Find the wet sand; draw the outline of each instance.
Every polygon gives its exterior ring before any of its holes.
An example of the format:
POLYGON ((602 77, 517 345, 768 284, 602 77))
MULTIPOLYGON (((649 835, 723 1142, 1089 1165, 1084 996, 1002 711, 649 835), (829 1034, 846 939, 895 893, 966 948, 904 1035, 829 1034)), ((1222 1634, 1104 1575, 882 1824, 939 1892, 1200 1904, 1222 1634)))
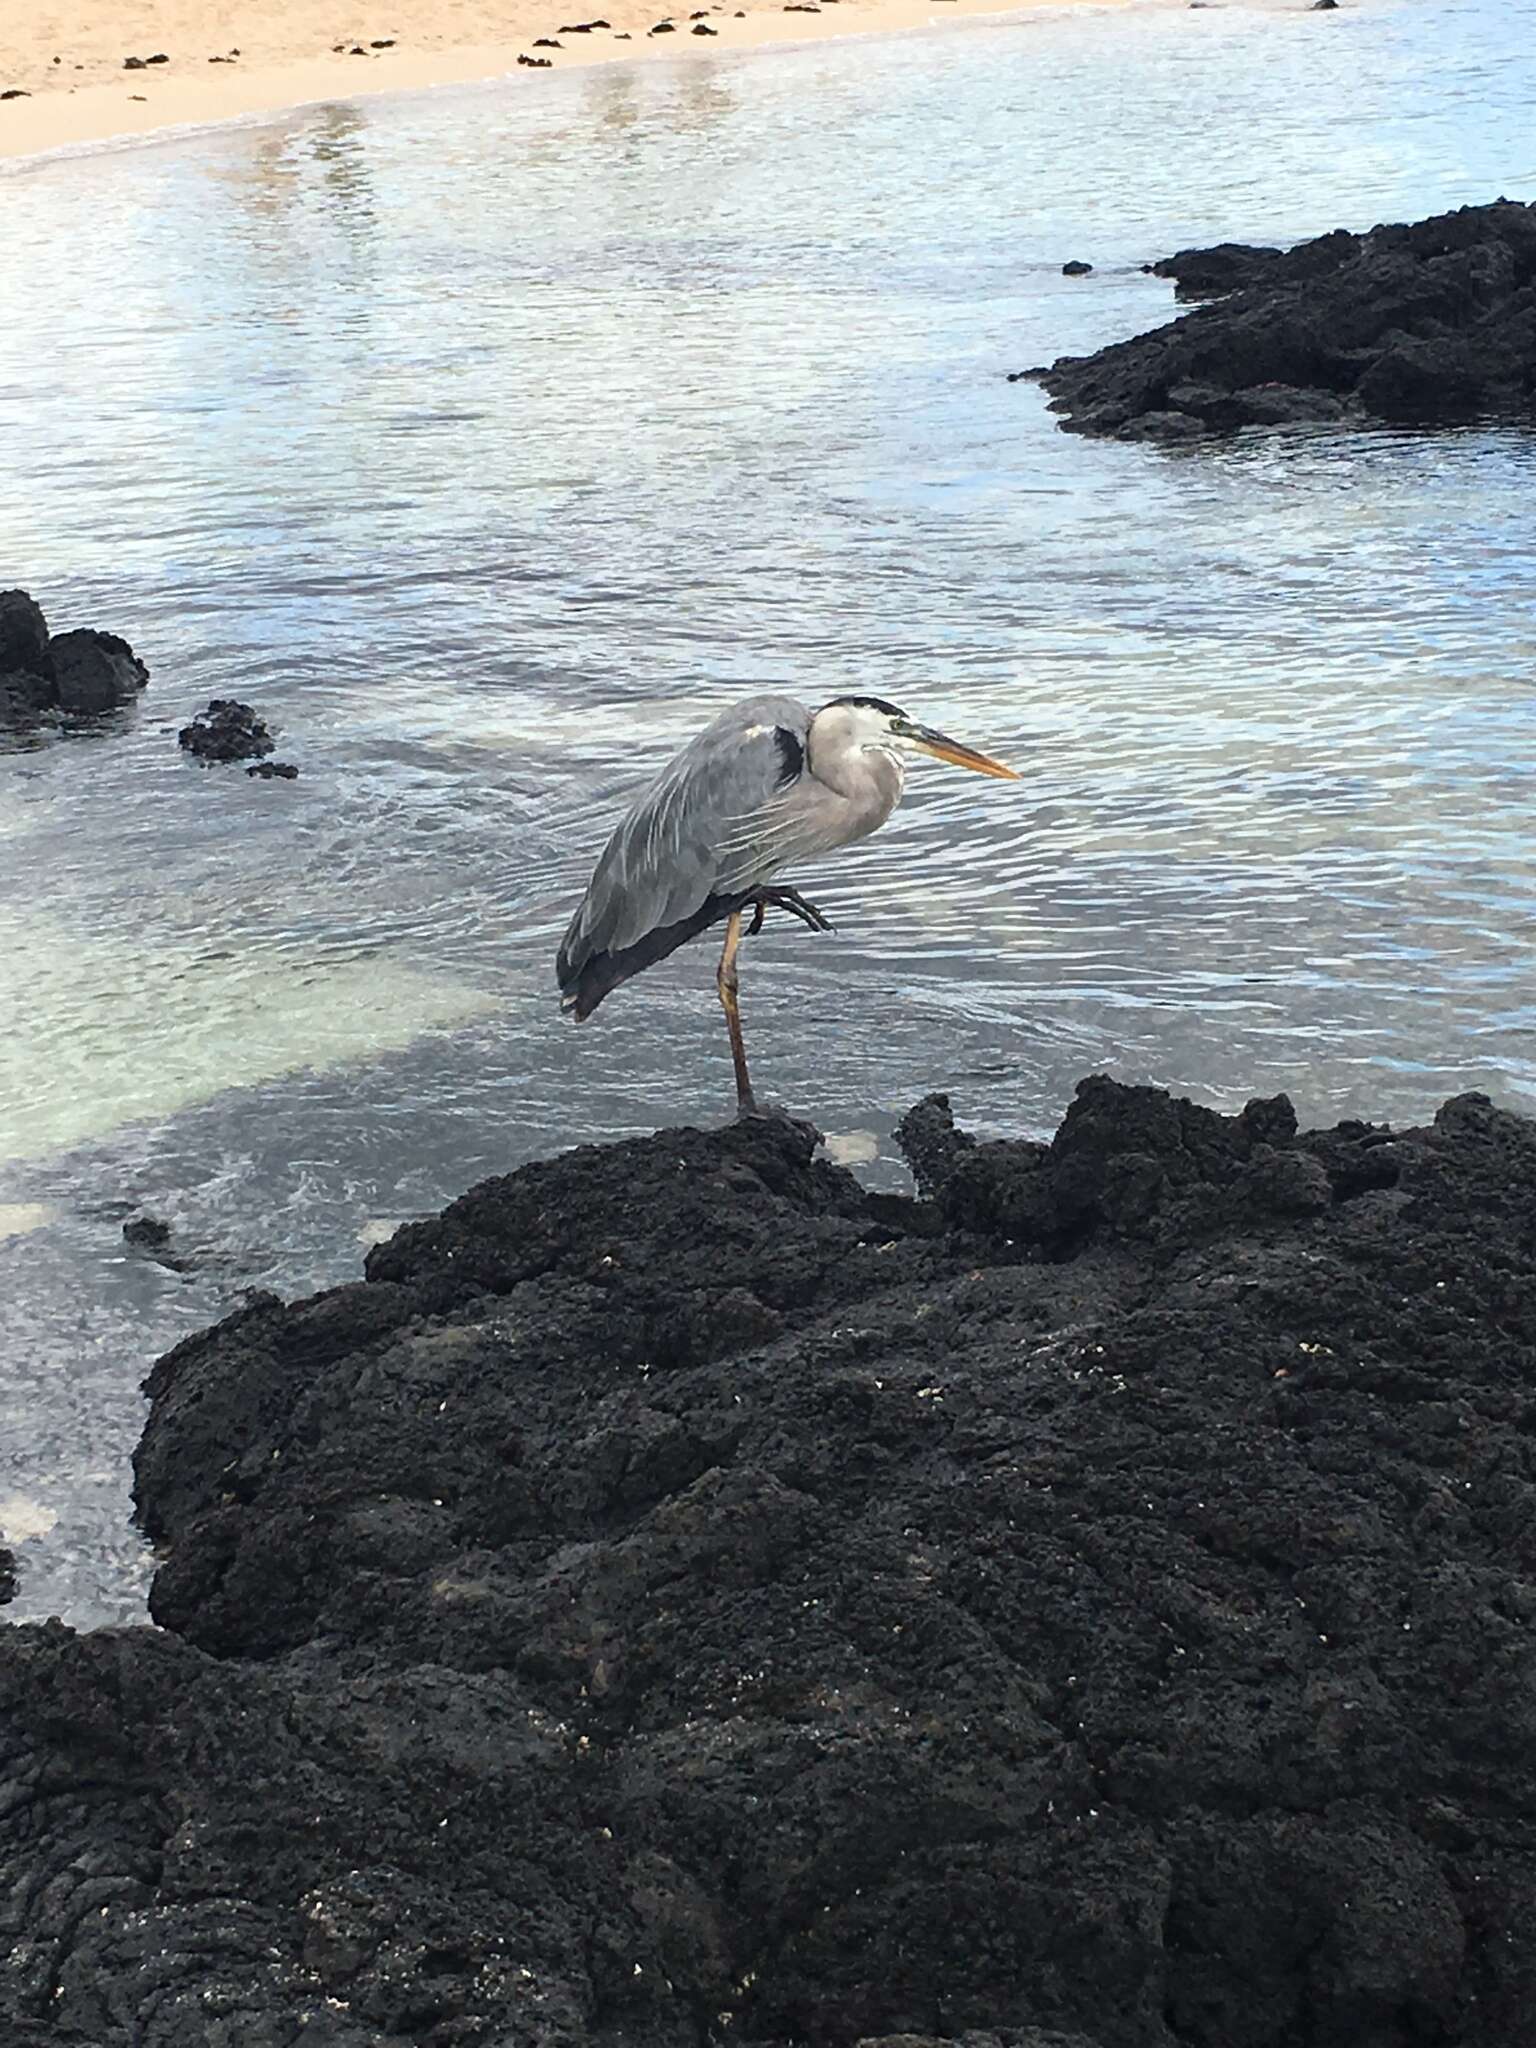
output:
MULTIPOLYGON (((329 0, 246 0, 246 4, 209 5, 207 0, 132 0, 105 20, 90 0, 57 0, 44 12, 16 11, 0 22, 0 91, 22 95, 0 102, 0 157, 14 158, 58 148, 278 111, 310 102, 519 75, 535 90, 541 73, 519 64, 519 57, 546 61, 550 68, 644 59, 694 57, 825 37, 911 30, 966 16, 1033 11, 988 0, 815 0, 815 5, 719 5, 667 15, 656 6, 618 0, 595 13, 565 10, 557 0, 382 0, 377 11, 335 7, 329 0)), ((1099 6, 1123 6, 1128 0, 1095 0, 1099 6)))

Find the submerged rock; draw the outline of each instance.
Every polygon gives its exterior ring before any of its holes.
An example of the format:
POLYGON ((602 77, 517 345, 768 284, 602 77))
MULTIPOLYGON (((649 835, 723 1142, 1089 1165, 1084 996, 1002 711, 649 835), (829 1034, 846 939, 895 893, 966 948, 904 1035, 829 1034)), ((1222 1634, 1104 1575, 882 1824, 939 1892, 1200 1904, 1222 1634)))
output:
POLYGON ((136 1473, 140 1518, 161 1549, 151 1629, 0 1633, 12 1967, 0 1982, 0 2024, 124 2048, 150 2028, 162 2047, 493 2043, 981 2043, 1048 2048, 1519 2048, 1536 2035, 1536 1457, 1536 1125, 1464 1095, 1422 1129, 1301 1132, 1284 1096, 1229 1116, 1100 1078, 1084 1083, 1053 1142, 973 1143, 933 1097, 905 1125, 925 1198, 873 1194, 817 1156, 808 1127, 776 1119, 584 1148, 489 1181, 370 1252, 366 1279, 289 1305, 267 1293, 158 1361, 136 1473))
POLYGON ((206 762, 227 762, 269 755, 275 748, 269 729, 253 708, 236 700, 215 699, 177 734, 179 746, 206 762))
POLYGON ((1197 439, 1252 424, 1338 418, 1427 425, 1493 415, 1528 420, 1536 394, 1536 207, 1502 200, 1407 225, 1378 226, 1362 236, 1338 230, 1284 252, 1233 244, 1184 251, 1151 267, 1176 279, 1180 296, 1228 295, 1162 328, 1084 356, 1016 375, 1041 382, 1070 430, 1130 439, 1197 439))

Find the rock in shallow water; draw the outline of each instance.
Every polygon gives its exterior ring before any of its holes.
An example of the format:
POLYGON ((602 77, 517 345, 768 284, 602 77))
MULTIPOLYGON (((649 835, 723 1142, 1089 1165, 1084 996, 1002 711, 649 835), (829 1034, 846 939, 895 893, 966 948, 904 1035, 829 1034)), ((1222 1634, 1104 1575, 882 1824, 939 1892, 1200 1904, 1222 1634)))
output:
POLYGON ((178 734, 178 745, 206 762, 227 762, 269 755, 275 746, 269 729, 253 708, 236 700, 215 699, 178 734))
POLYGON ((1197 438, 1247 425, 1337 418, 1425 424, 1494 415, 1527 420, 1536 401, 1536 208, 1502 200, 1408 225, 1379 226, 1362 237, 1339 230, 1283 252, 1232 244, 1182 252, 1151 267, 1176 278, 1181 295, 1230 294, 1172 324, 1085 356, 1016 375, 1041 381, 1071 430, 1131 439, 1197 438), (1180 399, 1189 390, 1203 395, 1192 411, 1180 399))
POLYGON ((52 666, 48 651, 48 630, 44 612, 27 590, 14 589, 0 591, 0 673, 11 671, 22 672, 44 679, 52 679, 52 666))
POLYGON ((774 1120, 585 1148, 490 1181, 370 1253, 367 1280, 289 1305, 268 1294, 158 1362, 136 1484, 146 1528, 165 1548, 153 1609, 169 1633, 17 1629, 0 1638, 16 1963, 0 1985, 0 2014, 124 2048, 152 2010, 157 2043, 204 2044, 212 2010, 239 2016, 228 2044, 531 2041, 691 2048, 717 2030, 764 2045, 973 2036, 1034 2048, 1216 2048, 1518 2048, 1536 2033, 1536 1712, 1528 1673, 1536 1645, 1536 1126, 1464 1096, 1423 1130, 1300 1133, 1283 1096, 1230 1117, 1101 1079, 1085 1083, 1053 1143, 970 1143, 935 1099, 908 1120, 928 1200, 873 1195, 816 1156, 808 1127, 774 1120))
POLYGON ((79 629, 52 636, 50 643, 57 699, 60 709, 68 713, 89 714, 105 712, 132 700, 148 683, 148 671, 127 642, 115 634, 89 629, 79 629))
POLYGON ((78 717, 109 711, 133 700, 147 684, 149 671, 126 641, 114 634, 85 628, 50 635, 42 609, 25 590, 0 591, 0 722, 31 724, 55 711, 78 717))

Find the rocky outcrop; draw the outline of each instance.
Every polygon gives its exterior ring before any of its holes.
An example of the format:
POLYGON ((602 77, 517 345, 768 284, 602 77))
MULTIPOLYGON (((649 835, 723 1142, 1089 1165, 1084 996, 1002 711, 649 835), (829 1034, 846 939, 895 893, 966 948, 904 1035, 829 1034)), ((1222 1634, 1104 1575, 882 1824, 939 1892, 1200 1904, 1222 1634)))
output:
POLYGON ((149 671, 125 640, 113 634, 92 629, 78 629, 50 635, 42 609, 25 590, 0 591, 0 724, 31 724, 55 714, 84 716, 111 710, 132 701, 147 684, 149 671))
POLYGON ((206 762, 228 762, 270 755, 275 747, 269 729, 253 708, 236 700, 215 699, 177 734, 180 746, 206 762))
POLYGON ((1422 1129, 1300 1132, 1283 1097, 1230 1117, 1102 1079, 1086 1082, 1052 1143, 974 1143, 933 1097, 904 1126, 922 1199, 868 1193, 781 1119, 586 1148, 487 1182, 370 1253, 366 1279, 290 1305, 263 1294, 156 1365, 136 1496, 161 1556, 150 1631, 0 1630, 8 1971, 0 1980, 0 2037, 116 2048, 458 2048, 458 2044, 966 2043, 978 2048, 1525 2048, 1536 2012, 1536 1126, 1467 1095, 1422 1129))
POLYGON ((1536 401, 1536 208, 1502 200, 1407 225, 1378 226, 1363 236, 1337 230, 1285 252, 1232 244, 1182 252, 1151 267, 1176 279, 1180 296, 1227 295, 1162 328, 1086 355, 1015 375, 1041 382, 1070 430, 1128 439, 1199 440, 1250 425, 1322 420, 1432 424, 1489 416, 1528 418, 1536 401))

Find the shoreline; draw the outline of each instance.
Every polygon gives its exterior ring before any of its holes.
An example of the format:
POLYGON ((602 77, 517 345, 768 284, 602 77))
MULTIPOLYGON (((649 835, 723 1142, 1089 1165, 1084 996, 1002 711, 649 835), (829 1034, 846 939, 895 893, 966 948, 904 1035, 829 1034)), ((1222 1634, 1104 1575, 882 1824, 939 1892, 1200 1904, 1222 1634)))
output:
MULTIPOLYGON (((531 63, 554 72, 612 63, 687 59, 934 27, 962 19, 1020 17, 1058 9, 1050 0, 819 0, 806 4, 713 5, 672 14, 631 0, 618 0, 599 17, 560 7, 560 0, 514 0, 499 10, 478 0, 385 0, 376 19, 337 40, 335 15, 320 12, 319 0, 255 0, 245 9, 194 8, 187 0, 140 0, 107 29, 86 20, 81 0, 73 0, 83 17, 69 29, 16 26, 0 33, 0 91, 21 95, 0 103, 0 162, 22 165, 99 145, 145 140, 260 117, 276 117, 307 105, 526 76, 531 90, 540 82, 531 63)), ((1132 0, 1087 0, 1094 8, 1124 8, 1132 0)))

